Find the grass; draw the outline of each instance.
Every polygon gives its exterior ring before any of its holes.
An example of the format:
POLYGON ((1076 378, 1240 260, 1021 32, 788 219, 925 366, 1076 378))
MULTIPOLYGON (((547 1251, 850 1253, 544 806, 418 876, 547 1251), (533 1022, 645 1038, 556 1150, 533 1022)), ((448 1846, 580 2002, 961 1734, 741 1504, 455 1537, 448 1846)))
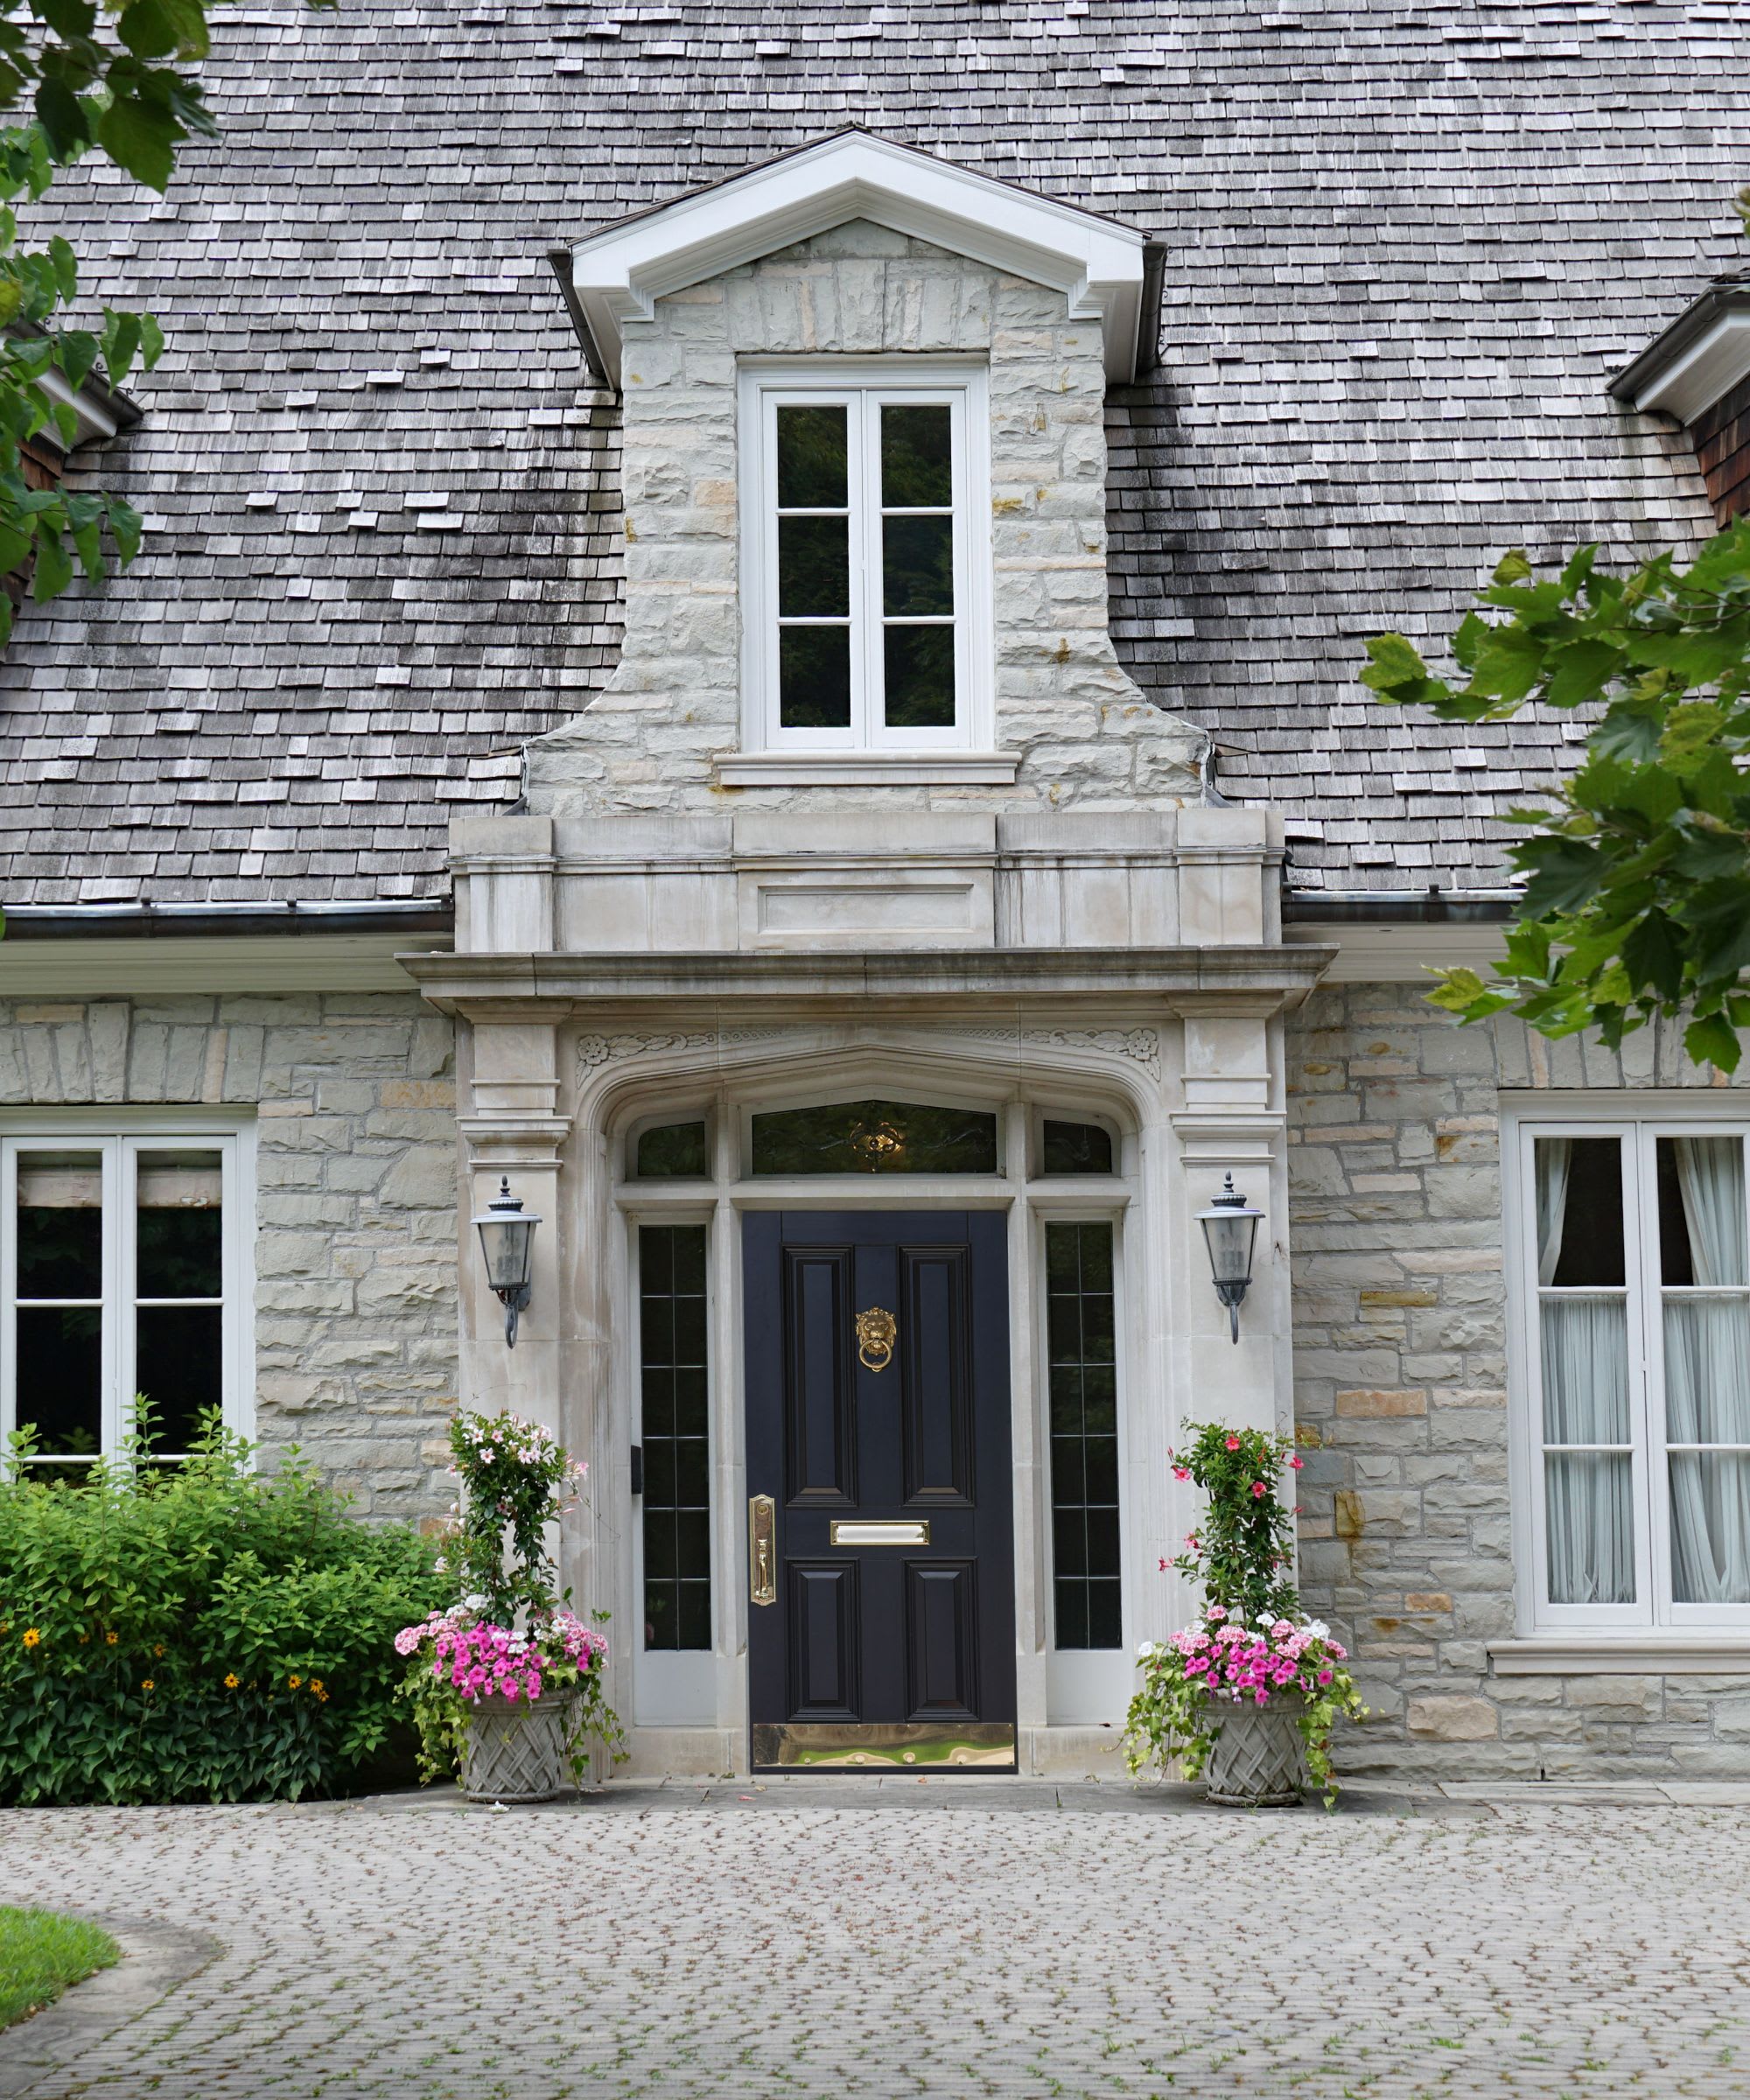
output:
POLYGON ((106 1933, 80 1921, 44 1910, 0 1907, 0 2028, 5 2027, 52 2003, 66 1988, 119 1961, 121 1950, 106 1933))

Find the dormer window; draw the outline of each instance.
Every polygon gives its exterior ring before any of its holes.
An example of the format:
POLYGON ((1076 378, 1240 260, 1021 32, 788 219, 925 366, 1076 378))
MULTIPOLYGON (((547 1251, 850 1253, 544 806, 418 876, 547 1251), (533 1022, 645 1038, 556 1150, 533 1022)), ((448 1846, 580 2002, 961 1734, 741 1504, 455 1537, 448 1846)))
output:
POLYGON ((990 666, 985 375, 983 368, 903 360, 831 360, 744 370, 741 406, 744 634, 748 746, 773 752, 924 752, 970 748, 990 736, 990 666))

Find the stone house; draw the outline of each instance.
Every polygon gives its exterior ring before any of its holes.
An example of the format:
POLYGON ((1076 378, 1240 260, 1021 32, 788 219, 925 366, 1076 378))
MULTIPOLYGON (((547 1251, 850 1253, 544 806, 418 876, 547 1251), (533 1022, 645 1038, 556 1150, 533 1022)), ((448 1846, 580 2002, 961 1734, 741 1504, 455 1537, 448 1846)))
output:
POLYGON ((1581 731, 1556 718, 1455 731, 1374 708, 1354 682, 1368 634, 1440 637, 1507 547, 1547 560, 1592 537, 1616 561, 1704 539, 1750 485, 1750 291, 1732 276, 1743 120, 1698 85, 1746 57, 1740 26, 1711 5, 1241 4, 836 7, 354 4, 332 18, 277 0, 234 16, 211 72, 225 130, 159 202, 97 171, 65 208, 96 289, 160 314, 171 349, 54 471, 129 492, 150 528, 132 570, 20 619, 0 696, 0 1427, 33 1423, 41 1466, 112 1447, 144 1390, 170 1449, 208 1404, 272 1454, 296 1442, 376 1516, 438 1517, 450 1410, 508 1404, 553 1423, 592 1474, 563 1546, 578 1597, 613 1614, 613 1689, 642 1771, 715 1772, 861 1760, 1113 1773, 1135 1649, 1187 1609, 1162 1566, 1195 1515, 1166 1453, 1187 1417, 1292 1425, 1303 1453, 1302 1591, 1351 1640, 1376 1718, 1344 1757, 1370 1773, 1743 1774, 1750 1737, 1750 1357, 1743 1102, 1649 1032, 1622 1054, 1450 1025, 1421 998, 1426 964, 1488 958, 1509 904, 1493 816, 1552 776, 1581 731), (513 1348, 469 1222, 501 1189, 541 1220, 513 1348), (1199 1219, 1229 1178, 1263 1219, 1238 1312, 1217 1302, 1199 1219))

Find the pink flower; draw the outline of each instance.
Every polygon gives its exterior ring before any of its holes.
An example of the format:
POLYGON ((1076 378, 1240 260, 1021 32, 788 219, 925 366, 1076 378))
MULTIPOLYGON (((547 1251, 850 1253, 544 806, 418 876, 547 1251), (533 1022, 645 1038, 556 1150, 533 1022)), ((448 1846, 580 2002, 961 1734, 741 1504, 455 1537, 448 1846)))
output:
POLYGON ((1178 1466, 1174 1466, 1172 1469, 1173 1474, 1176 1479, 1182 1481, 1191 1479, 1191 1474, 1188 1468, 1178 1466))
POLYGON ((1209 1606, 1206 1614, 1206 1618, 1211 1621, 1219 1621, 1226 1619, 1227 1615, 1226 1608, 1217 1604, 1209 1606))
POLYGON ((1317 1674, 1317 1682, 1321 1685, 1327 1685, 1333 1681, 1334 1672, 1328 1669, 1322 1669, 1317 1674))
POLYGON ((1290 1458, 1289 1464, 1292 1468, 1298 1471, 1304 1468, 1304 1461, 1298 1454, 1290 1458))
POLYGON ((1240 1438, 1234 1435, 1229 1435, 1226 1440, 1226 1448, 1230 1452, 1237 1451, 1240 1447, 1240 1438))
POLYGON ((1266 1484, 1261 1480, 1252 1482, 1251 1490, 1254 1498, 1262 1498, 1267 1492, 1266 1484))

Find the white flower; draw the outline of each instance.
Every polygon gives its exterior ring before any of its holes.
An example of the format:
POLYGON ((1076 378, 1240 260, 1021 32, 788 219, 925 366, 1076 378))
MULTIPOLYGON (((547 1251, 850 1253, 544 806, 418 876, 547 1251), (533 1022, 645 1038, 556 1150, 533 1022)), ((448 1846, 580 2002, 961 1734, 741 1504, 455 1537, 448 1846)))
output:
POLYGON ((1307 1637, 1322 1640, 1328 1637, 1330 1629, 1326 1622, 1319 1620, 1312 1620, 1304 1623, 1301 1630, 1307 1637))

